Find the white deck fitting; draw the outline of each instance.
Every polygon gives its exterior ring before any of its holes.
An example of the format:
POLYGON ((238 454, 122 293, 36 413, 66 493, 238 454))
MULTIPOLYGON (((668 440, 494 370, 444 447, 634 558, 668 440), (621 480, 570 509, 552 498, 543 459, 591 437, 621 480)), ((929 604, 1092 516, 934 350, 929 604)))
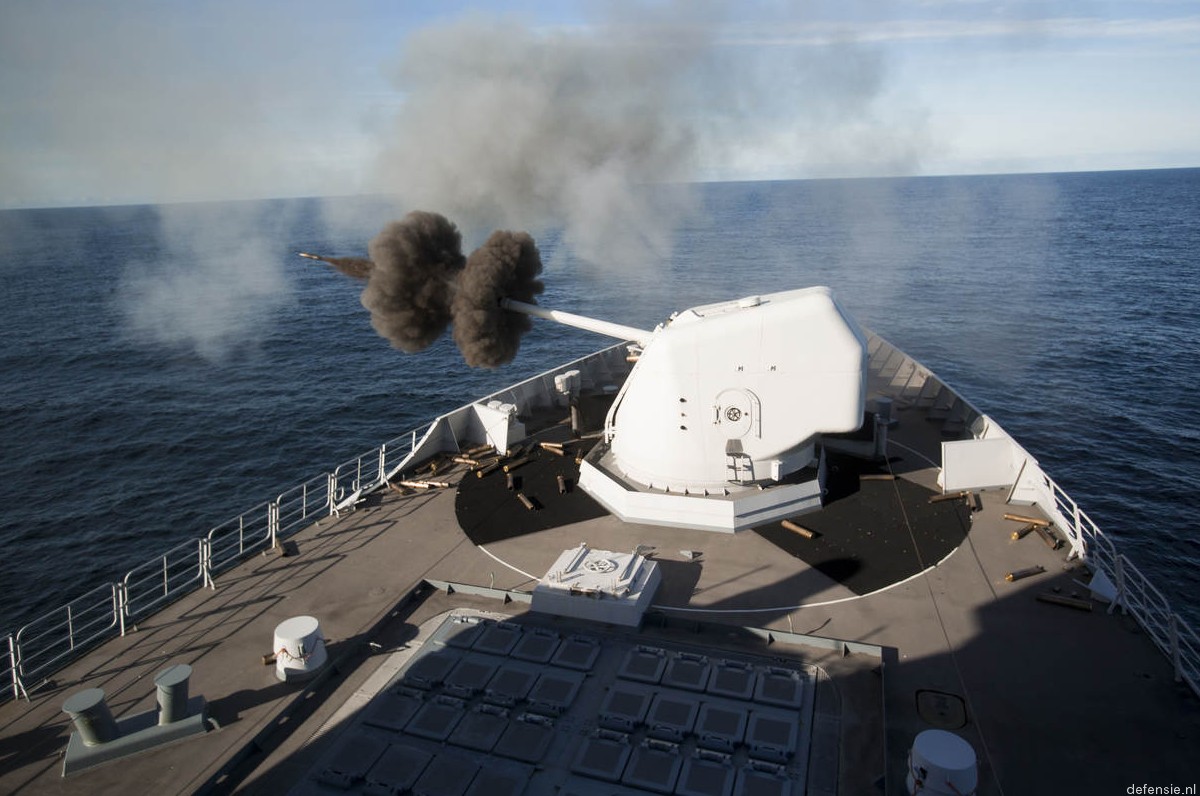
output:
POLYGON ((562 553, 533 590, 531 607, 534 611, 631 627, 639 626, 645 611, 650 604, 662 578, 656 563, 639 554, 592 550, 585 543, 562 553))

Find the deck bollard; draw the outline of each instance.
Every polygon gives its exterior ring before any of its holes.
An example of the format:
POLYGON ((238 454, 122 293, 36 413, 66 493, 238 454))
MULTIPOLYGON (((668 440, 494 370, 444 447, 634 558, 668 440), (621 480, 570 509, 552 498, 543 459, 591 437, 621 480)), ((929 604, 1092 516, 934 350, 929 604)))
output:
POLYGON ((159 725, 170 724, 187 717, 188 695, 188 682, 192 672, 192 666, 185 664, 177 664, 166 669, 155 677, 159 710, 159 725))
POLYGON ((63 703, 63 711, 69 714, 81 738, 86 746, 95 746, 115 740, 119 735, 118 727, 104 699, 104 691, 99 688, 89 688, 74 694, 63 703))

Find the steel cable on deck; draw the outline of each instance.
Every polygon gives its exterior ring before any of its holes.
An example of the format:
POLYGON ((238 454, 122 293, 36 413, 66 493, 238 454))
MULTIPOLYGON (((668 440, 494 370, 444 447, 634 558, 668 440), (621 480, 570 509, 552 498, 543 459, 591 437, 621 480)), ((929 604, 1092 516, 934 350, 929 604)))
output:
MULTIPOLYGON (((947 651, 963 692, 963 696, 971 715, 979 716, 974 708, 969 691, 944 619, 931 583, 927 576, 924 580, 947 647, 947 651)), ((926 567, 910 521, 899 492, 899 488, 895 481, 899 478, 892 468, 890 458, 884 458, 889 473, 893 479, 893 487, 905 526, 910 538, 922 575, 927 575, 933 567, 926 567)), ((977 722, 976 727, 981 745, 998 792, 1003 796, 1004 791, 999 779, 995 775, 997 770, 994 764, 991 752, 984 733, 982 723, 977 722)))

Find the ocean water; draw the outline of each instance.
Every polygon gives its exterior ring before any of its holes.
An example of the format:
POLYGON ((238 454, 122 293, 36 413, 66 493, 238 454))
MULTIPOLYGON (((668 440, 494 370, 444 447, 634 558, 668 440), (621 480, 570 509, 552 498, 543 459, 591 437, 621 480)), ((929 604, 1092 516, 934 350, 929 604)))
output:
MULTIPOLYGON (((297 250, 354 255, 396 210, 380 199, 358 198, 171 206, 7 211, 0 217, 0 631, 15 630, 29 620, 306 479, 477 396, 608 344, 607 339, 538 321, 515 362, 495 370, 469 370, 448 339, 419 354, 398 353, 372 331, 354 282, 294 256, 297 250)), ((543 304, 646 328, 693 304, 816 284, 830 285, 854 316, 927 365, 1013 434, 1194 625, 1200 629, 1200 411, 1200 169, 1137 172, 719 184, 698 185, 696 212, 679 228, 673 253, 652 263, 602 270, 574 260, 553 229, 536 231, 546 267, 543 304)))

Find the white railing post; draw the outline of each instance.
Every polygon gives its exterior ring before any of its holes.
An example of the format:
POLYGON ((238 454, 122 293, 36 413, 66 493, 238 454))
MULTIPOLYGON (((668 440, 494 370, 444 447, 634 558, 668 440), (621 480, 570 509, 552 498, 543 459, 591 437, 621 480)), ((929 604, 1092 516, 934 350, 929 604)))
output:
POLYGON ((268 524, 270 543, 270 548, 275 549, 278 545, 279 523, 279 505, 277 500, 268 504, 268 524))
POLYGON ((29 702, 29 690, 25 687, 22 671, 22 656, 19 642, 16 635, 10 635, 10 654, 12 658, 14 669, 13 679, 16 686, 19 690, 18 698, 22 696, 29 702))
POLYGON ((10 633, 8 636, 8 643, 11 672, 11 680, 12 694, 14 700, 19 698, 22 690, 17 665, 17 655, 14 635, 10 633))
POLYGON ((211 568, 211 540, 206 537, 199 538, 199 551, 202 582, 202 587, 208 587, 215 590, 215 582, 212 577, 211 568))
POLYGON ((374 486, 381 486, 385 479, 386 455, 386 443, 379 447, 378 452, 378 462, 377 473, 374 486))
POLYGON ((119 631, 122 638, 126 635, 126 619, 128 612, 128 602, 127 585, 123 580, 114 585, 114 591, 115 603, 118 616, 119 631))
POLYGON ((327 474, 327 508, 328 516, 334 515, 337 501, 336 491, 337 487, 336 474, 333 472, 327 474))

